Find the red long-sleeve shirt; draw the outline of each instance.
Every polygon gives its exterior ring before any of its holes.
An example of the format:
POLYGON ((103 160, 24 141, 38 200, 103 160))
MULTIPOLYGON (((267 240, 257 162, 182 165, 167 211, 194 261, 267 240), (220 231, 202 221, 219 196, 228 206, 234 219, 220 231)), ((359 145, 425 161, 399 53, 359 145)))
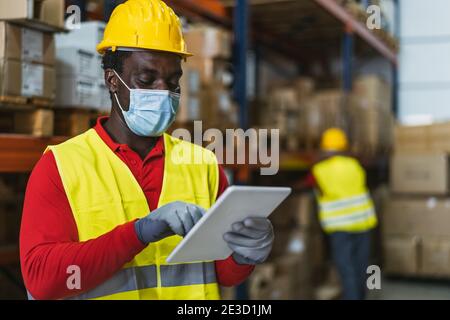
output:
MULTIPOLYGON (((27 290, 36 299, 59 299, 80 294, 98 286, 113 275, 145 248, 136 235, 133 221, 126 223, 95 239, 79 243, 77 227, 52 152, 46 152, 37 163, 28 181, 24 204, 20 236, 20 252, 22 273, 27 290), (79 266, 81 271, 81 290, 72 290, 68 288, 66 282, 69 276, 67 269, 71 265, 79 266)), ((144 160, 126 145, 114 142, 102 125, 108 117, 101 117, 94 128, 102 139, 129 168, 138 182, 145 194, 150 210, 156 210, 161 192, 164 168, 164 145, 162 137, 144 160)), ((237 285, 246 279, 253 270, 253 266, 237 264, 231 256, 225 260, 215 262, 219 285, 228 286, 237 285)), ((227 188, 228 183, 222 168, 220 168, 219 195, 227 188)))

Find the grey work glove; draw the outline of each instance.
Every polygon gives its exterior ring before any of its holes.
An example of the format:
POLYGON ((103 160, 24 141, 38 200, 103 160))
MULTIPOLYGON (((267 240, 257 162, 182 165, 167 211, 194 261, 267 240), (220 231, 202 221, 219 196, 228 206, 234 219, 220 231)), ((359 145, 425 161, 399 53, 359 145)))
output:
POLYGON ((146 244, 159 241, 169 236, 178 235, 184 237, 201 218, 205 212, 204 208, 191 204, 185 203, 180 201, 176 201, 165 205, 152 212, 144 218, 140 219, 135 222, 135 227, 136 233, 141 242, 146 244))
POLYGON ((239 264, 251 264, 253 265, 263 263, 269 255, 271 251, 274 239, 274 234, 271 222, 265 218, 248 218, 241 222, 237 222, 232 225, 232 232, 228 232, 224 234, 224 239, 233 251, 233 259, 239 264))

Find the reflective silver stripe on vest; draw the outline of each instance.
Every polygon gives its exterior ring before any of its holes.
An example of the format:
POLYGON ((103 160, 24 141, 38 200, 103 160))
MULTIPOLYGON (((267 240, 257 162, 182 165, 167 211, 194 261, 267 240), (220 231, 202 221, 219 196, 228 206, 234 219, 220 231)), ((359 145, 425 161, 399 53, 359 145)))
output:
POLYGON ((376 214, 372 208, 361 212, 355 212, 345 216, 341 217, 327 218, 322 221, 322 225, 327 227, 334 226, 339 226, 351 224, 361 222, 366 220, 370 218, 376 214))
MULTIPOLYGON (((71 300, 91 299, 129 291, 132 291, 157 287, 157 269, 155 265, 149 266, 135 267, 124 269, 102 284, 95 288, 87 292, 71 298, 71 300)), ((216 281, 215 266, 214 262, 203 262, 199 263, 170 265, 160 265, 161 287, 171 287, 200 284, 215 283, 216 281)))
POLYGON ((114 276, 95 288, 87 292, 68 299, 73 300, 77 300, 90 299, 124 292, 157 287, 157 270, 155 264, 150 266, 135 267, 123 269, 114 275, 114 276))
POLYGON ((189 285, 201 284, 216 283, 215 263, 213 262, 204 263, 179 264, 177 265, 163 265, 160 267, 161 281, 161 287, 171 287, 189 285))
POLYGON ((362 195, 341 200, 330 202, 321 202, 320 205, 321 210, 325 212, 330 211, 334 211, 348 208, 349 207, 355 206, 362 205, 366 204, 370 199, 369 195, 367 194, 363 194, 365 195, 362 195))

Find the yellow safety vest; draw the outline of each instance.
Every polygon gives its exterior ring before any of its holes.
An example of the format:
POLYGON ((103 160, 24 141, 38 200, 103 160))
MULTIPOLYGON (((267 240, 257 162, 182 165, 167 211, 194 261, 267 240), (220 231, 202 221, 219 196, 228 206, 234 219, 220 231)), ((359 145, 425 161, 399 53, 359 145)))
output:
MULTIPOLYGON (((53 152, 57 165, 76 223, 80 242, 96 238, 127 222, 144 217, 150 212, 145 195, 130 170, 101 139, 95 131, 92 129, 59 145, 47 148, 53 152)), ((145 249, 111 278, 95 288, 76 297, 80 299, 220 299, 219 289, 216 278, 214 261, 183 264, 168 264, 165 260, 182 238, 178 236, 172 236, 158 242, 149 244, 145 249)), ((207 209, 215 202, 218 191, 218 166, 216 158, 213 153, 196 145, 176 139, 168 135, 164 135, 164 144, 165 156, 163 185, 158 207, 174 201, 182 201, 198 205, 207 209)))
POLYGON ((313 168, 313 174, 321 191, 316 194, 318 200, 320 212, 319 217, 321 224, 326 233, 331 233, 340 231, 347 232, 364 232, 376 227, 377 221, 374 206, 366 185, 366 175, 364 170, 357 160, 350 157, 340 156, 335 156, 316 164, 313 168))

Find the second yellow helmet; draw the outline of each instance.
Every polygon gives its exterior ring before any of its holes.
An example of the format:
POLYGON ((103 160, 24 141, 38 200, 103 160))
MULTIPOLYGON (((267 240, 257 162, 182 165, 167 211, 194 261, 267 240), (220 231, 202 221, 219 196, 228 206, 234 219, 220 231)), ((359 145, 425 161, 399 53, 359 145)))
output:
POLYGON ((183 36, 182 29, 182 25, 179 18, 170 7, 160 0, 129 0, 115 8, 105 29, 103 40, 97 47, 97 51, 102 55, 107 50, 115 51, 121 48, 134 49, 144 49, 161 51, 174 53, 179 55, 184 58, 191 56, 187 49, 183 36))
POLYGON ((348 141, 347 136, 343 130, 338 128, 330 128, 325 131, 322 136, 321 143, 321 149, 324 151, 344 151, 348 149, 348 141))

